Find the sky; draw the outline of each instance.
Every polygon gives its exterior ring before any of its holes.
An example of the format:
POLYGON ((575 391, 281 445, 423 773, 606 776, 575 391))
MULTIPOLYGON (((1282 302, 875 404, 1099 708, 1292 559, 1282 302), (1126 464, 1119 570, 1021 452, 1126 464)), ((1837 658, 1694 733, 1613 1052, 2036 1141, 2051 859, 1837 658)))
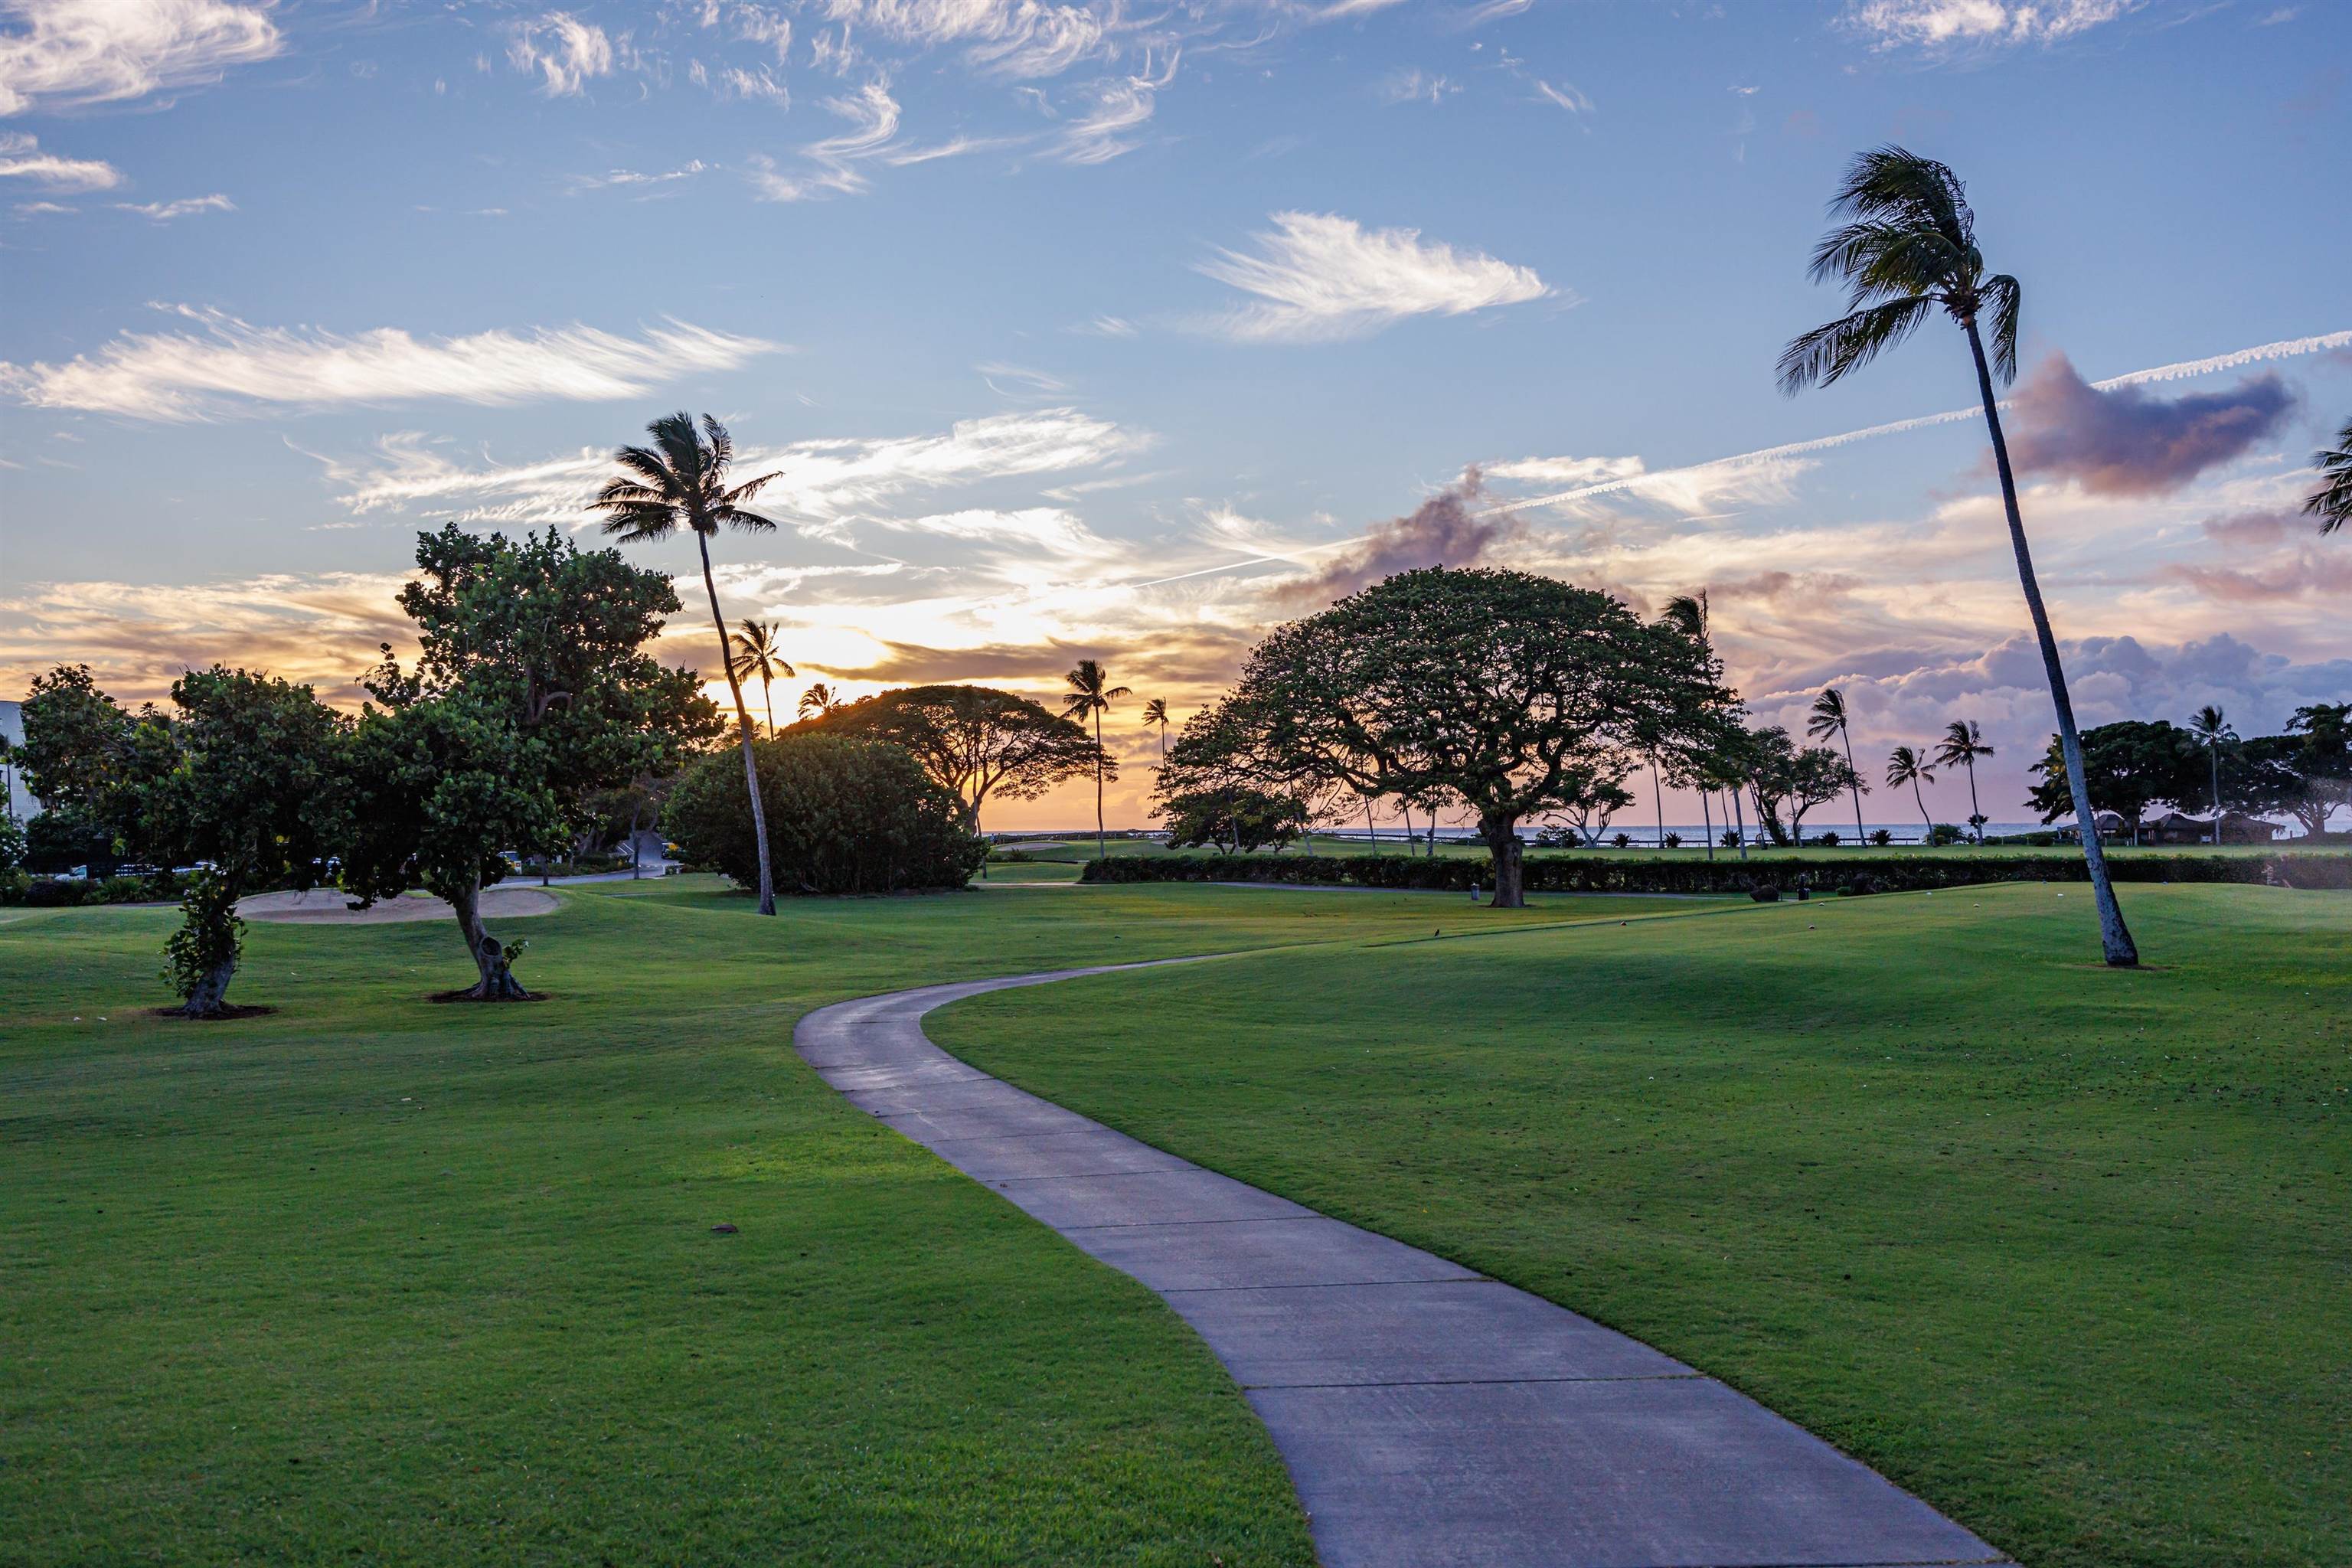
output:
MULTIPOLYGON (((2007 414, 2042 581, 2084 724, 2223 707, 2242 734, 2273 732, 2298 704, 2352 698, 2352 542, 2297 516, 2314 448, 2352 413, 2352 216, 2336 195, 2352 132, 2352 8, 2326 0, 1842 0, 1822 5, 1624 0, 643 0, 631 5, 236 0, 0 0, 0 698, 65 660, 132 702, 217 659, 303 679, 348 705, 380 642, 410 646, 394 599, 425 527, 595 529, 583 510, 616 447, 675 408, 726 421, 778 530, 715 542, 725 614, 772 619, 800 675, 772 693, 782 718, 811 680, 856 696, 913 681, 975 680, 1047 696, 1077 658, 1099 658, 1135 695, 1110 712, 1112 825, 1144 822, 1157 739, 1139 712, 1155 696, 1181 718, 1214 699, 1265 631, 1391 571, 1438 563, 1528 568, 1619 594, 1643 611, 1703 587, 1732 678, 1760 721, 1796 725, 1822 686, 1846 691, 1863 771, 1969 717, 1997 748, 1978 779, 1989 816, 2012 821, 2053 720, 2006 539, 1963 338, 1944 321, 1838 387, 1784 399, 1771 372, 1781 344, 1842 307, 1804 268, 1843 166, 1861 149, 1895 142, 1949 163, 1969 183, 1989 264, 2023 280, 2022 369, 2007 414)), ((684 578, 663 656, 719 674, 688 542, 630 552, 684 578)), ((1090 787, 989 810, 988 827, 1071 826, 1092 818, 1090 787)), ((1939 820, 1967 816, 1964 780, 1929 787, 1939 820)), ((1872 820, 1905 821, 1911 805, 1880 786, 1872 820)))

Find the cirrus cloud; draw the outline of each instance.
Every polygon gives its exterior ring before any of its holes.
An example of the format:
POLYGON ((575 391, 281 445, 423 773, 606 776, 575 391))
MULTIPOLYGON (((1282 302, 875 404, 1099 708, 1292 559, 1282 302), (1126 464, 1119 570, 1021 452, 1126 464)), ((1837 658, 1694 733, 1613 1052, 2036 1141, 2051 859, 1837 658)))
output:
POLYGON ((284 41, 263 5, 229 4, 223 0, 0 0, 0 16, 16 25, 0 31, 0 115, 16 115, 34 110, 139 99, 155 91, 217 80, 229 66, 267 59, 280 52, 284 41))
POLYGON ((120 172, 105 161, 70 158, 39 150, 37 138, 27 134, 0 134, 0 178, 27 180, 48 190, 63 193, 113 189, 123 182, 120 172))
POLYGON ((121 334, 93 356, 79 355, 65 363, 0 364, 0 389, 29 405, 174 422, 207 419, 261 405, 320 406, 440 398, 488 405, 547 400, 599 400, 635 396, 683 374, 731 368, 783 345, 675 321, 634 339, 583 326, 518 332, 498 330, 453 338, 421 339, 395 327, 342 335, 315 329, 259 328, 217 310, 161 306, 196 324, 198 331, 121 334))
POLYGON ((1276 229, 1256 235, 1256 254, 1223 249, 1195 270, 1259 298, 1208 323, 1218 333, 1244 342, 1311 342, 1363 336, 1418 314, 1464 315, 1479 310, 1550 297, 1558 293, 1532 269, 1439 242, 1424 242, 1418 228, 1370 229, 1338 215, 1280 211, 1271 216, 1276 229))

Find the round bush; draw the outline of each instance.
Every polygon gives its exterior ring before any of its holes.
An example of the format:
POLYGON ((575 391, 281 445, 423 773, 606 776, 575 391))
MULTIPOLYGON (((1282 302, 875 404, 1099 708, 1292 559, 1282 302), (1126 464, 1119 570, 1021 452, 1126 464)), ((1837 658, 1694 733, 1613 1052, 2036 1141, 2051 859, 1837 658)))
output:
MULTIPOLYGON (((908 752, 890 742, 821 733, 788 734, 754 746, 768 831, 772 876, 779 891, 810 894, 876 893, 962 887, 986 858, 987 846, 962 827, 962 805, 956 795, 931 780, 908 752)), ((733 746, 695 763, 680 781, 663 816, 663 829, 692 863, 712 865, 740 886, 756 886, 755 843, 740 753, 733 746)))

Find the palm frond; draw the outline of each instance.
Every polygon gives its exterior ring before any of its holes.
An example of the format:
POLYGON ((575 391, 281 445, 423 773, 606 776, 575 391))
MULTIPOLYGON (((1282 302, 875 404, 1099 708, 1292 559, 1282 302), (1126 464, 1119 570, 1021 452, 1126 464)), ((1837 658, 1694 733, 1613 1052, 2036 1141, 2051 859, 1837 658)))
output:
POLYGON ((1850 164, 1843 183, 1832 204, 1832 209, 1867 221, 1886 221, 1906 228, 1932 228, 1944 236, 1957 252, 1973 247, 1973 216, 1965 200, 1965 187, 1948 166, 1894 144, 1862 153, 1850 164))
POLYGON ((750 532, 772 532, 777 525, 772 520, 730 504, 721 504, 709 510, 707 515, 714 525, 721 525, 750 532))
POLYGON ((731 461, 732 454, 731 437, 724 426, 712 416, 705 413, 702 423, 710 455, 709 468, 714 473, 724 468, 731 461))
POLYGON ((2016 278, 2004 274, 1987 279, 1979 288, 1980 319, 1985 320, 1992 371, 1999 384, 2007 384, 2014 380, 2017 368, 2017 345, 2021 289, 2016 278))
POLYGON ((1783 394, 1791 395, 1808 386, 1831 384, 1908 338, 1941 302, 1934 297, 1923 295, 1893 300, 1858 311, 1803 333, 1786 347, 1777 365, 1778 383, 1783 394))
POLYGON ((596 502, 594 508, 609 514, 602 522, 602 531, 608 535, 623 535, 627 542, 651 542, 667 538, 676 524, 676 513, 670 507, 660 503, 627 500, 596 502))
POLYGON ((2352 420, 2347 420, 2337 437, 2336 447, 2315 453, 2314 463, 2326 482, 2305 500, 2305 511, 2320 519, 2319 531, 2323 536, 2333 533, 2352 521, 2352 420))
POLYGON ((687 495, 698 494, 704 486, 706 451, 698 437, 691 416, 683 410, 653 421, 647 427, 682 492, 687 495))
POLYGON ((780 470, 757 477, 728 489, 716 498, 717 504, 730 505, 751 500, 768 483, 782 477, 780 470))
POLYGON ((642 447, 624 446, 614 453, 614 461, 637 474, 650 485, 665 494, 674 493, 676 478, 661 455, 642 447))

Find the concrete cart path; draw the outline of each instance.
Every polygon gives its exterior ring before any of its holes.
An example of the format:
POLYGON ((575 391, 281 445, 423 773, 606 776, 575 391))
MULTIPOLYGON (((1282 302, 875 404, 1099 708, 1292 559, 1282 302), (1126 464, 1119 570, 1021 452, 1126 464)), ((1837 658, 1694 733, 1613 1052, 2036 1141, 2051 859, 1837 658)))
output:
POLYGON ((850 1100, 1165 1299, 1201 1335, 1244 1391, 1286 1459, 1327 1568, 1864 1568, 2004 1562, 1999 1552, 1855 1461, 1715 1380, 1546 1300, 1190 1163, 992 1078, 931 1045, 919 1026, 929 1010, 981 993, 1144 965, 1114 965, 914 989, 828 1006, 803 1018, 794 1038, 801 1055, 850 1100))

